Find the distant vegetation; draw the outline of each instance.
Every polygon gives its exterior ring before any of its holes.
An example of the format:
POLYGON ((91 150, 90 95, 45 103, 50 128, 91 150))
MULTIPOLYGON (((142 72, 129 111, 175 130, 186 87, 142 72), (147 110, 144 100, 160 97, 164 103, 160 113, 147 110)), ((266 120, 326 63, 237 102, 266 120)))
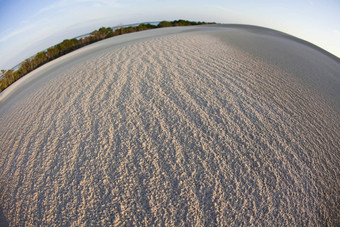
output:
POLYGON ((187 26, 192 25, 211 24, 215 23, 198 22, 194 22, 185 20, 176 20, 174 21, 162 21, 157 25, 153 25, 149 23, 145 24, 142 23, 137 26, 121 27, 114 30, 110 27, 103 27, 90 33, 89 35, 79 39, 75 38, 71 39, 66 39, 62 42, 45 50, 38 53, 34 57, 29 58, 22 62, 17 70, 9 69, 11 70, 1 70, 0 85, 0 92, 25 75, 30 72, 44 64, 57 58, 87 45, 104 39, 123 34, 157 28, 176 26, 187 26))

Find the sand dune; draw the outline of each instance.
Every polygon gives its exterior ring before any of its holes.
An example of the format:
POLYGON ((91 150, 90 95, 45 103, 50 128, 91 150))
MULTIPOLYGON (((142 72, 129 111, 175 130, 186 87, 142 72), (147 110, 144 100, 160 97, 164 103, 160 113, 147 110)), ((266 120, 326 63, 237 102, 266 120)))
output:
POLYGON ((311 47, 259 28, 254 33, 243 27, 200 26, 196 27, 162 29, 127 35, 130 41, 124 44, 124 37, 110 39, 90 47, 47 66, 45 71, 31 73, 37 78, 31 83, 19 82, 13 90, 4 96, 0 105, 0 191, 1 217, 12 226, 31 225, 83 226, 96 225, 108 226, 112 225, 231 226, 247 225, 274 226, 339 226, 340 142, 340 62, 311 47), (274 44, 278 44, 275 53, 271 52, 274 44), (293 46, 295 53, 286 52, 293 46), (260 44, 262 37, 267 42, 260 44))

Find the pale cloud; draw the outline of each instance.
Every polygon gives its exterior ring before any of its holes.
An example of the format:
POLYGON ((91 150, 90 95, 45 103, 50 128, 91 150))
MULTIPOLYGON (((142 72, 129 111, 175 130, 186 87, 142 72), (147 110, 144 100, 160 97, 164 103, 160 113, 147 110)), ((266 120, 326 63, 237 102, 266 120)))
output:
POLYGON ((120 7, 124 4, 117 2, 119 1, 109 0, 74 0, 75 3, 92 3, 94 5, 99 5, 113 7, 120 7))
POLYGON ((64 0, 60 0, 41 9, 35 14, 34 13, 33 17, 41 16, 40 15, 50 11, 55 11, 62 8, 67 6, 69 1, 64 0))
POLYGON ((9 40, 10 39, 14 37, 16 37, 21 34, 28 32, 30 30, 36 26, 34 25, 26 25, 28 26, 21 27, 17 29, 7 32, 1 35, 0 42, 4 42, 9 40))
POLYGON ((340 30, 336 29, 333 29, 333 34, 338 37, 340 38, 340 30))
POLYGON ((105 9, 110 8, 110 9, 115 8, 119 8, 123 7, 123 4, 113 0, 59 0, 52 4, 39 10, 33 17, 37 17, 45 13, 51 12, 54 13, 61 10, 65 12, 70 12, 75 9, 73 8, 76 7, 81 7, 81 4, 83 4, 87 7, 89 5, 91 5, 97 8, 103 7, 101 8, 105 9))

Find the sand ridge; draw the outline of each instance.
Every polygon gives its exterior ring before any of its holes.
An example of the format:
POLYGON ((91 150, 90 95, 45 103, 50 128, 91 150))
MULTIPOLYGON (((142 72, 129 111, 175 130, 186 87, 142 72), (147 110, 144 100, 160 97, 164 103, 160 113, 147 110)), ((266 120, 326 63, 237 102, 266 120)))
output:
POLYGON ((78 63, 54 76, 39 83, 0 113, 0 147, 0 200, 4 214, 11 225, 47 225, 51 224, 72 226, 87 225, 170 225, 174 226, 193 225, 201 226, 260 225, 337 225, 339 218, 339 150, 340 144, 339 113, 327 100, 304 84, 298 77, 255 57, 209 33, 190 32, 162 36, 130 44, 113 50, 103 51, 98 55, 78 63))

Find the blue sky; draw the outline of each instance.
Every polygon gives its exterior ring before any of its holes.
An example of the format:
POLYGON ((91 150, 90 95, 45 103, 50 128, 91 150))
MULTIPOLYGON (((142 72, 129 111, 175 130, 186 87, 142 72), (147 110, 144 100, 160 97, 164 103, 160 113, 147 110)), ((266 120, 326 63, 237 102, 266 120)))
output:
POLYGON ((102 26, 112 26, 149 21, 184 19, 199 21, 214 21, 220 23, 236 23, 257 25, 271 28, 291 34, 315 44, 337 56, 340 57, 340 0, 288 0, 284 1, 276 0, 246 0, 242 1, 216 0, 191 0, 187 1, 181 0, 92 0, 0 0, 0 69, 9 69, 29 57, 40 51, 58 43, 67 38, 72 38, 82 34, 90 32, 102 26))

